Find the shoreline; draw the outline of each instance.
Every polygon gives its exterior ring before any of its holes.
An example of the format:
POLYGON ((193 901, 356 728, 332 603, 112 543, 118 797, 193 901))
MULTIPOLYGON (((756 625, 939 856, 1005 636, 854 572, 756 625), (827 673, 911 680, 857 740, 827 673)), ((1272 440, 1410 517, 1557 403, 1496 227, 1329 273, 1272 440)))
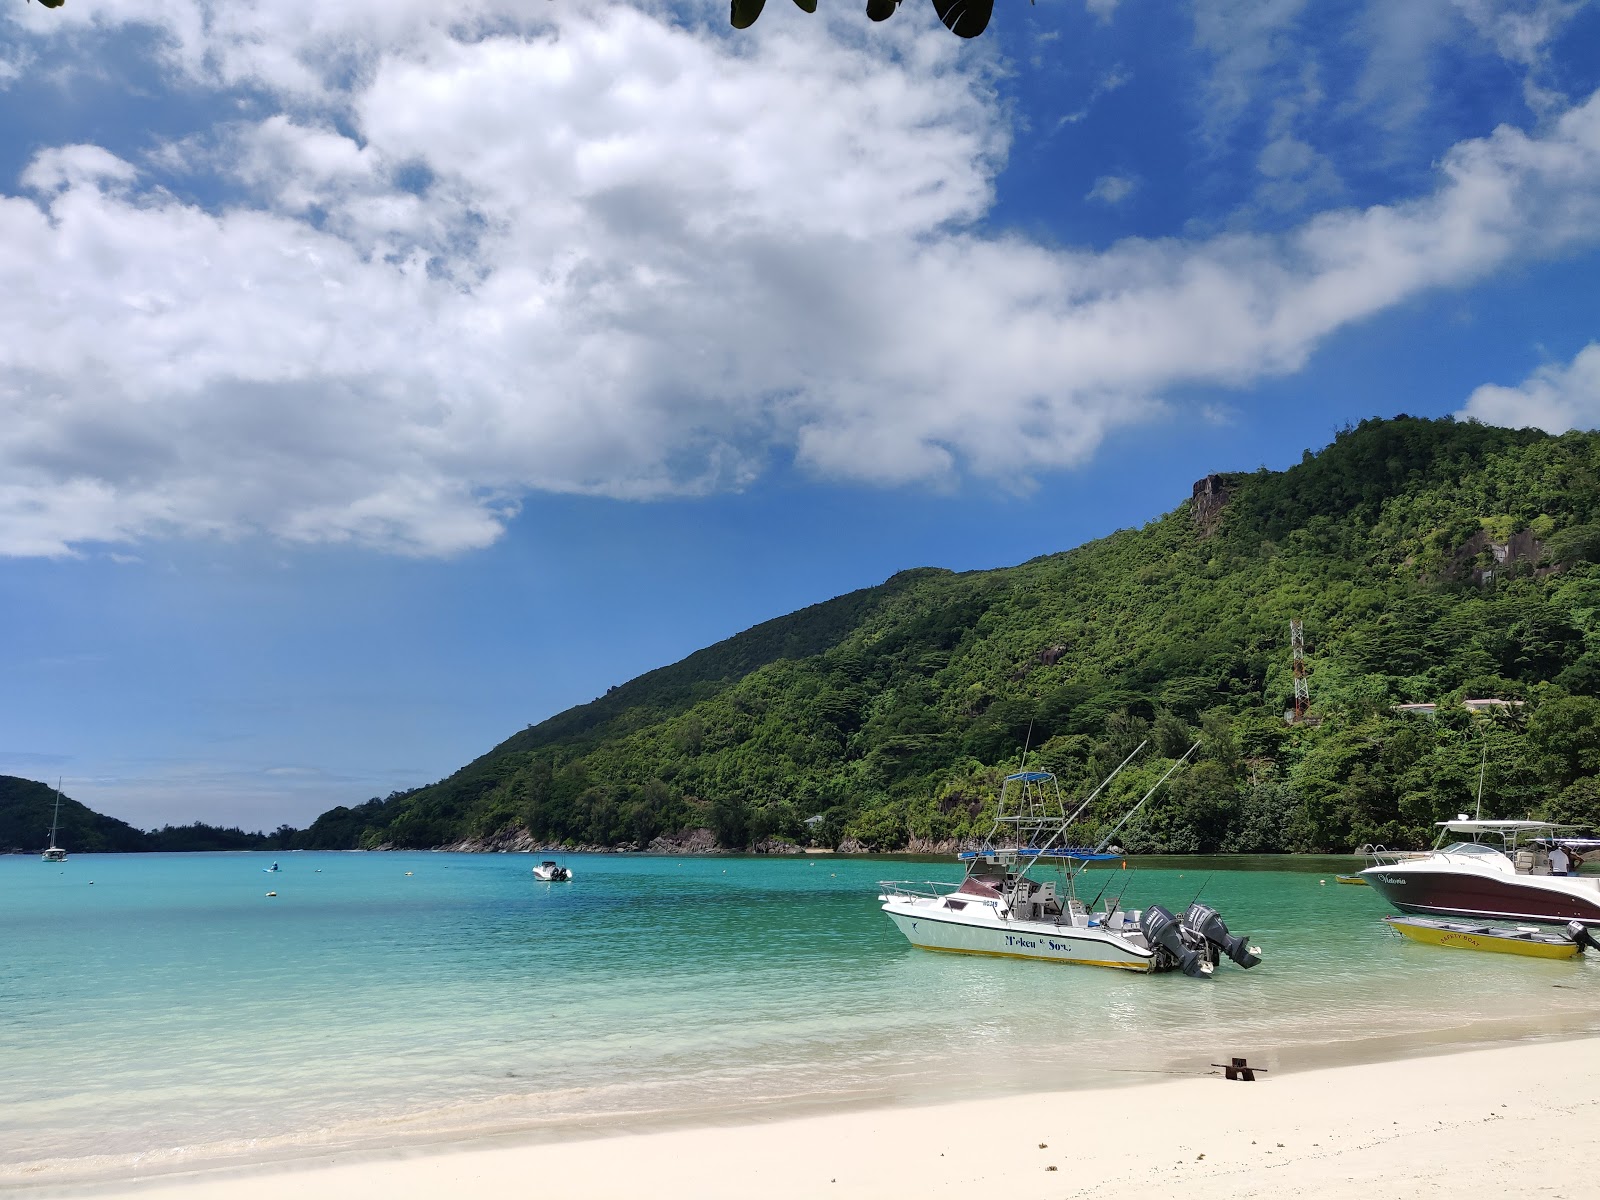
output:
POLYGON ((304 1200, 344 1200, 352 1194, 415 1200, 470 1189, 483 1200, 499 1200, 554 1186, 585 1197, 656 1197, 661 1200, 827 1197, 862 1200, 911 1191, 939 1196, 994 1191, 1025 1197, 1170 1196, 1175 1187, 1200 1200, 1288 1194, 1363 1199, 1404 1175, 1425 1178, 1431 1195, 1515 1194, 1550 1175, 1553 1197, 1582 1195, 1583 1163, 1566 1168, 1600 1112, 1592 1081, 1600 1065, 1600 1036, 1591 1033, 1358 1064, 1266 1073, 1253 1084, 1224 1081, 1220 1072, 1114 1087, 1024 1092, 885 1106, 850 1102, 815 1112, 749 1116, 743 1121, 617 1130, 593 1129, 573 1138, 530 1140, 526 1132, 460 1142, 443 1141, 364 1152, 326 1151, 299 1158, 133 1179, 15 1186, 16 1194, 193 1200, 225 1190, 231 1200, 268 1200, 288 1185, 304 1200), (1515 1154, 1484 1154, 1485 1136, 1515 1154))
MULTIPOLYGON (((642 1173, 608 1192, 602 1180, 585 1176, 585 1195, 633 1196, 654 1185, 650 1173, 653 1156, 722 1155, 711 1145, 765 1147, 769 1131, 790 1129, 801 1142, 820 1132, 828 1144, 848 1144, 857 1125, 892 1127, 905 1137, 931 1125, 1003 1133, 990 1114, 997 1111, 1065 1113, 1081 1109, 1132 1114, 1174 1103, 1177 1090, 1225 1082, 1213 1062, 1230 1057, 1217 1050, 1209 1063, 1156 1068, 1098 1069, 1074 1086, 1030 1087, 1026 1080, 1000 1081, 981 1102, 966 1098, 971 1089, 950 1080, 905 1081, 880 1093, 797 1095, 734 1108, 592 1114, 454 1128, 387 1120, 388 1136, 342 1136, 323 1130, 326 1141, 290 1139, 275 1147, 241 1141, 239 1152, 176 1158, 161 1165, 159 1149, 103 1169, 57 1175, 24 1173, 0 1177, 0 1195, 198 1200, 225 1185, 230 1196, 256 1196, 255 1185, 290 1181, 313 1200, 342 1200, 351 1186, 401 1197, 435 1195, 407 1175, 420 1160, 435 1174, 451 1163, 515 1160, 514 1170, 581 1172, 585 1156, 601 1146, 609 1163, 615 1148, 642 1173)), ((1299 1097, 1323 1077, 1337 1088, 1367 1073, 1403 1086, 1405 1080, 1455 1074, 1454 1061, 1516 1061, 1493 1072, 1498 1087, 1528 1082, 1542 1094, 1553 1062, 1563 1064, 1561 1095, 1569 1102, 1587 1101, 1593 1074, 1600 1066, 1600 1026, 1591 1021, 1557 1022, 1533 1029, 1524 1021, 1497 1019, 1438 1031, 1419 1040, 1414 1034, 1389 1034, 1355 1043, 1306 1043, 1248 1056, 1259 1078, 1299 1097)), ((725 1194, 686 1179, 681 1190, 654 1191, 664 1199, 748 1195, 732 1184, 725 1194)), ((1202 1088, 1194 1099, 1208 1113, 1222 1100, 1239 1100, 1231 1085, 1225 1094, 1202 1088)), ((1142 1117, 1127 1122, 1128 1144, 1137 1150, 1144 1138, 1142 1117)), ((518 1195, 512 1179, 501 1192, 491 1170, 485 1198, 518 1195)), ((866 1197, 869 1191, 837 1190, 829 1184, 828 1196, 866 1197)), ((873 1154, 861 1146, 850 1160, 858 1169, 873 1154)), ((1464 1094, 1458 1085, 1440 1083, 1439 1094, 1464 1094)), ((1576 1126, 1568 1131, 1568 1146, 1587 1134, 1576 1126)), ((429 1187, 451 1186, 440 1176, 429 1187)))

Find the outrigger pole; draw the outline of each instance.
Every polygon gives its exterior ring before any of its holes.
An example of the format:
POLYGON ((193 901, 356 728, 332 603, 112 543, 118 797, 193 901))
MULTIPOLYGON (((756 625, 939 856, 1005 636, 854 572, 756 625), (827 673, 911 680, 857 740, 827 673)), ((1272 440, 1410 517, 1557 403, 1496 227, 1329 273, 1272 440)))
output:
POLYGON ((1148 744, 1148 738, 1139 744, 1122 762, 1090 795, 1071 816, 1065 824, 1069 826, 1081 816, 1098 796, 1114 779, 1148 744))
POLYGON ((1197 741, 1185 753, 1147 792, 1144 796, 1102 840, 1094 849, 1097 854, 1110 844, 1111 840, 1133 815, 1137 813, 1166 780, 1198 749, 1201 743, 1197 741))
POLYGON ((1038 861, 1057 839, 1065 836, 1065 832, 1083 813, 1095 799, 1145 747, 1149 743, 1147 739, 1140 743, 1090 795, 1071 816, 1065 819, 1055 833, 1050 836, 1030 861, 1030 865, 1038 861))

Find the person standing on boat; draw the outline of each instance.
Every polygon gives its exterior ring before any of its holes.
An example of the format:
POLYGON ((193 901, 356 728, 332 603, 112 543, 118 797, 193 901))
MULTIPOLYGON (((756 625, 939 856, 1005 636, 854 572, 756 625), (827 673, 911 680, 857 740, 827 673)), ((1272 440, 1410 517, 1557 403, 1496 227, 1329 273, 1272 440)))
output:
POLYGON ((1570 863, 1568 851, 1559 843, 1554 843, 1549 856, 1550 872, 1551 876, 1567 876, 1570 863))

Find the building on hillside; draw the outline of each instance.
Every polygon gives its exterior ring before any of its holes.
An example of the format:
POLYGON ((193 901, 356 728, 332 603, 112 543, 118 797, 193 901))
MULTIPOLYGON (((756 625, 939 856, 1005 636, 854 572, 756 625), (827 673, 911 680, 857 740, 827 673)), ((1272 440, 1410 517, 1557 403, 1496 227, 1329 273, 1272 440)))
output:
MULTIPOLYGON (((1511 711, 1524 705, 1524 701, 1495 698, 1469 698, 1462 701, 1460 706, 1474 713, 1497 712, 1511 711)), ((1435 703, 1406 703, 1391 706, 1393 712, 1409 714, 1431 716, 1435 714, 1439 706, 1435 703)))

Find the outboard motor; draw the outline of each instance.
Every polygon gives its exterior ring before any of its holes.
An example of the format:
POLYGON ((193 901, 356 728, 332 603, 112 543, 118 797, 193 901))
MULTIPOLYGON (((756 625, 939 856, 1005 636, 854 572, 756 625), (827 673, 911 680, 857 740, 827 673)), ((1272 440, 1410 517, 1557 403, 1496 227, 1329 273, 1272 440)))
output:
POLYGON ((1580 953, 1586 950, 1592 950, 1600 952, 1600 945, 1582 921, 1572 920, 1565 927, 1566 935, 1579 946, 1580 953))
POLYGON ((1241 967, 1248 969, 1260 963, 1261 959, 1255 949, 1248 946, 1246 937, 1232 935, 1221 916, 1213 908, 1198 902, 1191 904, 1182 917, 1181 923, 1185 930, 1193 932, 1218 949, 1241 967))
POLYGON ((1204 955, 1186 946, 1179 921, 1166 909, 1158 905, 1153 905, 1145 910, 1140 920, 1140 927, 1147 943, 1152 947, 1165 951, 1178 965, 1185 974, 1192 977, 1208 977, 1212 972, 1212 965, 1204 955))

